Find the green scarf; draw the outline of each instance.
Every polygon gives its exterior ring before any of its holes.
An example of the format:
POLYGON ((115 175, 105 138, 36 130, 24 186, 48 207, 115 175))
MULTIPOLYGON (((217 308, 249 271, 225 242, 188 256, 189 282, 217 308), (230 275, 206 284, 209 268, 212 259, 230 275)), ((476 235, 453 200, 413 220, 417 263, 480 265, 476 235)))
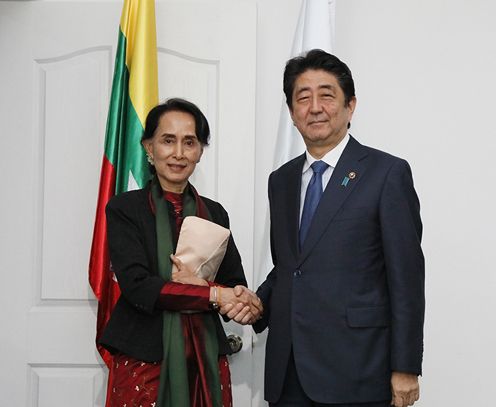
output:
MULTIPOLYGON (((184 340, 180 313, 163 310, 163 359, 161 369, 159 390, 158 394, 157 407, 190 407, 189 386, 184 340)), ((155 208, 157 243, 158 267, 159 275, 167 281, 171 280, 172 265, 169 255, 174 252, 173 233, 170 226, 169 213, 166 201, 163 196, 163 191, 156 176, 152 179, 151 192, 153 203, 155 208)), ((202 317, 205 329, 204 334, 204 353, 202 357, 205 363, 207 379, 209 385, 212 407, 222 407, 218 360, 218 344, 214 320, 216 316, 210 313, 202 313, 202 317)), ((183 198, 183 217, 194 215, 198 216, 203 213, 204 217, 210 219, 210 214, 194 188, 189 183, 183 198), (199 211, 200 206, 205 210, 199 211)))

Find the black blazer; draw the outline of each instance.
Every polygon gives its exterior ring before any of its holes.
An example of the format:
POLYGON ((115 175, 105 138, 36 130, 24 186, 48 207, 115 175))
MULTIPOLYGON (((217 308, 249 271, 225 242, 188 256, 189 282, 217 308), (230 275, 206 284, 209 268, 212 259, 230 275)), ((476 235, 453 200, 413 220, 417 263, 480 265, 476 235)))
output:
POLYGON ((323 194, 304 244, 300 251, 298 240, 301 178, 305 155, 292 160, 271 174, 269 181, 271 228, 271 247, 274 267, 257 292, 264 305, 264 317, 254 326, 257 333, 269 327, 266 349, 265 399, 274 403, 280 396, 289 356, 292 348, 300 381, 307 395, 318 403, 353 403, 370 402, 391 399, 390 382, 391 371, 421 373, 423 345, 424 297, 424 260, 420 244, 422 231, 418 199, 414 189, 410 167, 406 161, 360 144, 351 137, 323 194))
MULTIPOLYGON (((158 275, 155 218, 149 203, 149 195, 150 185, 142 189, 124 193, 111 198, 106 208, 108 241, 111 263, 119 284, 122 294, 100 339, 99 343, 114 353, 118 351, 137 359, 150 362, 163 360, 162 330, 163 326, 162 311, 154 307, 165 281, 158 275)), ((239 254, 231 235, 228 244, 226 254, 217 274, 215 281, 226 286, 247 285, 239 254)), ((220 204, 209 199, 202 197, 215 223, 229 228, 228 214, 220 204)), ((219 354, 230 354, 231 350, 217 313, 212 311, 211 314, 216 324, 219 347, 219 354)))

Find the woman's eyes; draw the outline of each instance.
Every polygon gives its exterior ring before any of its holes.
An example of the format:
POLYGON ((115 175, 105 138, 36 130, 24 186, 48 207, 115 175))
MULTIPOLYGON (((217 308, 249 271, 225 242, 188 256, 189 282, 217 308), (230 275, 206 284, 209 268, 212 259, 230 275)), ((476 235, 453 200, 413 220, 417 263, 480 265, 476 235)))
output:
MULTIPOLYGON (((188 146, 195 146, 197 142, 197 141, 192 139, 188 139, 184 141, 184 144, 188 146)), ((176 142, 177 141, 173 138, 164 138, 163 141, 166 144, 172 144, 176 142)))

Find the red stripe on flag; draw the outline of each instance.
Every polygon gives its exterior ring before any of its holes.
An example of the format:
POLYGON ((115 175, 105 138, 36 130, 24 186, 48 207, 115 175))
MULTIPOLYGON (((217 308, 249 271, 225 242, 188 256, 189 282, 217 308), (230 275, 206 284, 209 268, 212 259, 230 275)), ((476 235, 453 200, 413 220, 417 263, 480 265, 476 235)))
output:
MULTIPOLYGON (((98 308, 96 340, 98 340, 110 317, 112 311, 120 295, 120 290, 111 270, 108 248, 107 237, 107 226, 105 212, 105 208, 108 201, 115 193, 115 186, 116 172, 113 166, 105 155, 102 164, 99 193, 94 228, 89 268, 89 282, 98 301, 98 308)), ((97 344, 98 351, 109 368, 111 364, 111 356, 109 352, 97 344)))

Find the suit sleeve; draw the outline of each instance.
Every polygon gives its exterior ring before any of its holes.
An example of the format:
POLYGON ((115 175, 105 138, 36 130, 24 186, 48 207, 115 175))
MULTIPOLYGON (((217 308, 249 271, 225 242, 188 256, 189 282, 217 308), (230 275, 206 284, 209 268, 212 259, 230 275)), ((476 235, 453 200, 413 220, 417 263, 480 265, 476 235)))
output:
POLYGON ((389 171, 381 196, 380 213, 381 231, 391 308, 391 370, 417 374, 421 374, 423 347, 423 330, 425 301, 424 286, 425 274, 424 259, 421 247, 422 227, 419 201, 414 188, 411 170, 407 162, 403 160, 398 160, 389 171))
MULTIPOLYGON (((266 278, 266 280, 261 284, 256 293, 262 302, 264 309, 263 315, 261 317, 257 322, 253 324, 253 328, 256 333, 260 333, 266 329, 268 325, 270 316, 270 300, 273 288, 276 282, 276 272, 277 260, 273 242, 272 223, 270 229, 270 245, 272 261, 274 266, 266 278)), ((272 173, 269 179, 268 195, 269 199, 270 212, 272 215, 272 194, 271 190, 272 186, 272 173)))

